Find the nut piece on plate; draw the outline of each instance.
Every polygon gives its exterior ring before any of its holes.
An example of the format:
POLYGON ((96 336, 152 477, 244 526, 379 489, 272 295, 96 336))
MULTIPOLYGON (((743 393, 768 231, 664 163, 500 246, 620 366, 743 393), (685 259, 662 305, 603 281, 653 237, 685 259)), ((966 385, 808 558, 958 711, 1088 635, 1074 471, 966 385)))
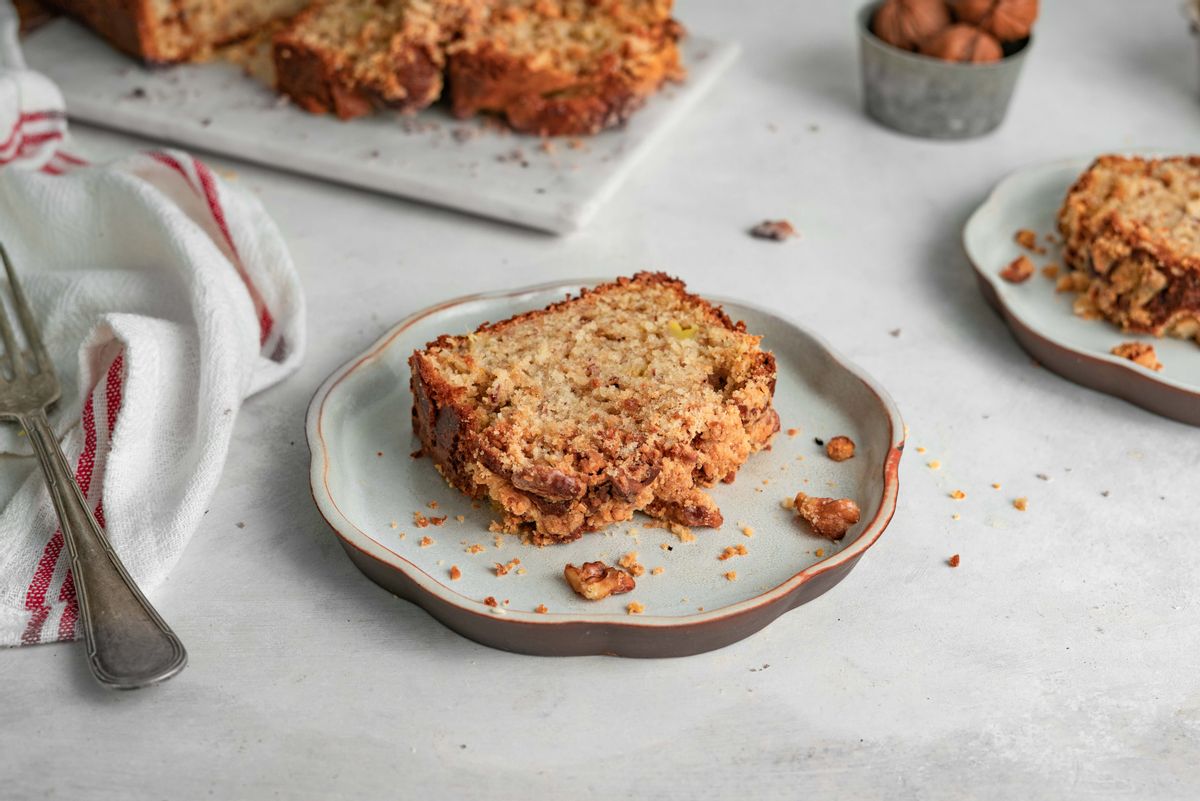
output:
POLYGON ((950 0, 956 18, 960 21, 977 25, 1000 40, 1005 42, 1018 40, 1029 36, 1039 13, 1039 0, 950 0))
POLYGON ((1154 371, 1162 371, 1163 365, 1158 361, 1154 345, 1138 342, 1126 342, 1112 348, 1111 353, 1116 356, 1121 357, 1154 371))
POLYGON ((986 63, 1000 61, 1003 56, 1003 50, 996 38, 982 30, 971 25, 959 23, 951 26, 927 41, 921 47, 920 52, 926 55, 952 62, 986 63))
POLYGON ((795 496, 795 508, 799 516, 808 523, 815 533, 830 540, 840 540, 851 526, 860 521, 860 509, 853 500, 816 497, 811 497, 802 492, 795 496))
POLYGON ((587 600, 600 600, 611 595, 627 593, 635 589, 636 585, 632 575, 599 561, 584 563, 580 568, 568 563, 564 569, 564 576, 574 591, 587 600))
POLYGON ((780 241, 799 236, 792 224, 786 220, 766 220, 752 227, 749 233, 756 238, 780 241))
POLYGON ((1029 279, 1035 272, 1035 267, 1032 261, 1028 257, 1021 255, 1002 270, 999 272, 1001 278, 1011 283, 1022 283, 1029 279))
POLYGON ((840 462, 853 458, 856 446, 853 440, 845 436, 837 436, 828 441, 826 448, 826 452, 829 458, 835 461, 840 462))
POLYGON ((876 12, 872 21, 871 31, 886 43, 902 49, 915 50, 928 39, 940 32, 950 24, 948 9, 942 0, 887 0, 876 12))

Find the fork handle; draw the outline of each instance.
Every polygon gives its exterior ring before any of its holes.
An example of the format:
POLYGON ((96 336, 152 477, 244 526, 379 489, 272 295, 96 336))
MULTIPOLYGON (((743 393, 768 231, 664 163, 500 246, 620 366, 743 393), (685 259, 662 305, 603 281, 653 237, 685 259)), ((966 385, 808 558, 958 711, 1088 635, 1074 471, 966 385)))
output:
POLYGON ((70 554, 71 564, 90 668, 99 683, 114 689, 133 689, 158 682, 177 674, 186 664, 186 652, 181 642, 136 587, 93 516, 76 483, 44 411, 19 417, 30 438, 44 474, 70 554))

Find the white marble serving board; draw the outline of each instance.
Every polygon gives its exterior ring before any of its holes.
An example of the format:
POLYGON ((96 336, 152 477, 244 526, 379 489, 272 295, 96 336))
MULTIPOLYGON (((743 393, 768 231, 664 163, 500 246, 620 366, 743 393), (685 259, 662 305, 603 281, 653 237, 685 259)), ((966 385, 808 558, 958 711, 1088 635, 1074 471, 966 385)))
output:
POLYGON ((499 130, 478 120, 458 122, 444 108, 433 108, 409 117, 387 112, 349 122, 306 113, 280 99, 273 92, 226 62, 147 69, 110 48, 105 42, 70 20, 59 19, 30 35, 23 45, 28 63, 60 85, 72 119, 350 185, 413 199, 556 233, 567 233, 582 227, 623 182, 640 158, 701 98, 738 55, 739 45, 693 35, 684 40, 683 56, 690 75, 683 84, 668 87, 646 104, 625 127, 583 139, 576 148, 559 138, 543 150, 540 139, 499 130))

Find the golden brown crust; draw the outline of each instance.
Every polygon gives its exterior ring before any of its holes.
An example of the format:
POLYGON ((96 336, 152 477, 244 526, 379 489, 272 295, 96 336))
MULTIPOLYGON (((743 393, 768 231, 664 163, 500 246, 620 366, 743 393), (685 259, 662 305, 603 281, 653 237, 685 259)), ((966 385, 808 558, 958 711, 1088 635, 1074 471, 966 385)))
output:
POLYGON ((622 123, 667 81, 682 79, 684 72, 677 46, 684 29, 669 16, 670 3, 644 8, 628 0, 593 4, 580 14, 569 2, 543 3, 522 1, 495 4, 491 18, 482 25, 480 31, 450 49, 448 79, 452 108, 457 117, 468 117, 482 111, 500 114, 514 129, 543 136, 589 135, 622 123), (562 34, 535 48, 517 49, 507 40, 514 38, 507 29, 528 23, 530 18, 558 21, 573 10, 579 15, 571 23, 586 28, 601 26, 613 40, 582 56, 575 41, 562 34))
POLYGON ((468 2, 454 2, 439 7, 438 15, 409 23, 404 16, 403 6, 397 5, 388 23, 366 12, 357 31, 331 34, 322 29, 337 30, 344 5, 337 2, 315 2, 276 34, 271 56, 275 61, 276 88, 311 114, 334 114, 344 121, 386 108, 412 113, 426 107, 442 95, 443 39, 455 35, 457 20, 456 8, 469 8, 468 2), (384 36, 368 25, 397 25, 384 36))
POLYGON ((47 0, 47 4, 79 20, 123 52, 151 63, 165 63, 186 58, 186 54, 169 52, 152 34, 154 27, 148 0, 47 0))
POLYGON ((1058 217, 1058 227, 1064 238, 1063 256, 1074 277, 1063 285, 1082 292, 1076 303, 1076 313, 1089 317, 1102 316, 1129 332, 1187 337, 1200 336, 1200 156, 1154 159, 1110 155, 1099 157, 1068 191, 1058 217))
POLYGON ((228 0, 200 5, 142 0, 46 0, 47 4, 81 21, 122 51, 151 64, 166 64, 199 59, 211 54, 213 48, 246 36, 270 21, 296 13, 303 7, 305 0, 259 0, 253 3, 228 0))

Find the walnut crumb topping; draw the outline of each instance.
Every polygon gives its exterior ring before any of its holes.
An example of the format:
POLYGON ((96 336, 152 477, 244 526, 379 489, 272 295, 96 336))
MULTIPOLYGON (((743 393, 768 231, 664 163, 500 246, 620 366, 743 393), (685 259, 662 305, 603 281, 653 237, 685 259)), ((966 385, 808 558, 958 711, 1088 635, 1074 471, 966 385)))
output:
POLYGON ((795 504, 798 515, 810 525, 814 533, 831 540, 840 540, 851 526, 860 521, 860 509, 852 499, 840 499, 811 497, 802 492, 795 495, 795 504))
POLYGON ((564 576, 568 583, 576 593, 588 600, 599 600, 615 594, 622 594, 635 590, 636 584, 632 576, 618 568, 607 566, 602 561, 585 562, 580 568, 568 563, 564 569, 564 576))

